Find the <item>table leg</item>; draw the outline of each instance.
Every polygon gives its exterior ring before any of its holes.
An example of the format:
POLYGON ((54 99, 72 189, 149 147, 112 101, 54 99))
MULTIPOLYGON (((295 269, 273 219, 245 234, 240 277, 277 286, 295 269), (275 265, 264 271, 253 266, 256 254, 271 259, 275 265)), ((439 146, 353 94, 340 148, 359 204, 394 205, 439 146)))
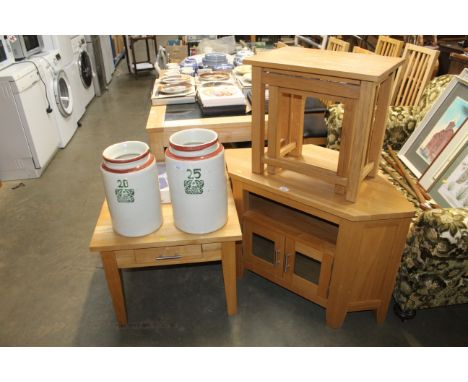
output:
POLYGON ((346 313, 346 308, 341 306, 335 306, 337 307, 329 308, 327 306, 326 313, 326 325, 334 329, 337 329, 341 327, 346 317, 347 311, 346 313))
POLYGON ((236 257, 235 242, 226 242, 222 244, 222 265, 224 281, 226 299, 227 305, 227 310, 229 315, 235 315, 237 312, 237 297, 236 274, 236 257))
POLYGON ((241 279, 244 275, 244 270, 243 251, 242 242, 238 242, 237 244, 236 242, 236 275, 237 279, 241 279))
POLYGON ((123 292, 122 281, 120 271, 117 265, 116 256, 114 252, 111 251, 107 252, 101 252, 101 257, 108 286, 111 296, 117 320, 120 326, 124 326, 128 323, 124 296, 123 292))

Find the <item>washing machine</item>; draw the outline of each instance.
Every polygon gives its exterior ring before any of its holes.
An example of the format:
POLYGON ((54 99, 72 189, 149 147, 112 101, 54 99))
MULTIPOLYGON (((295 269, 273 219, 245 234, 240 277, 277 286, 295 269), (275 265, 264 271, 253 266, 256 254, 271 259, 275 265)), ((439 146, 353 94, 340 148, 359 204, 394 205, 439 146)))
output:
POLYGON ((14 180, 36 178, 40 176, 54 155, 58 148, 59 139, 52 113, 53 101, 42 81, 45 80, 38 69, 32 62, 25 60, 0 71, 0 180, 14 180))
POLYGON ((61 62, 61 55, 57 49, 56 51, 45 52, 35 55, 29 59, 36 64, 45 83, 49 97, 49 99, 53 100, 52 113, 54 121, 54 125, 57 130, 59 137, 59 148, 65 148, 77 130, 78 124, 78 115, 75 110, 76 101, 72 87, 72 83, 66 72, 62 67, 61 62))
POLYGON ((57 67, 63 70, 70 84, 74 101, 74 114, 78 120, 85 114, 85 107, 84 102, 81 101, 82 94, 81 90, 82 86, 78 71, 76 68, 74 53, 72 46, 72 40, 78 36, 72 35, 42 35, 42 39, 44 44, 44 51, 52 52, 56 53, 57 49, 61 57, 57 62, 57 67))
POLYGON ((72 65, 75 65, 81 84, 78 91, 79 102, 85 107, 91 102, 95 95, 95 91, 93 81, 95 74, 93 71, 90 55, 87 51, 87 44, 84 36, 83 35, 77 36, 71 40, 74 57, 72 65))

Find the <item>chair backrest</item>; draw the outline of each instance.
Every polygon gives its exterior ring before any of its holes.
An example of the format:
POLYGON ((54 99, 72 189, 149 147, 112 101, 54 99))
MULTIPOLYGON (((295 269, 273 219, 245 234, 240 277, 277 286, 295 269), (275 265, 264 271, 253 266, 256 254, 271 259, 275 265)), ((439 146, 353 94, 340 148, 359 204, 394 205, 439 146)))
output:
POLYGON ((414 106, 418 104, 425 87, 430 80, 439 55, 439 51, 418 46, 411 44, 406 44, 403 56, 406 62, 398 69, 392 92, 392 100, 391 105, 396 106, 414 106))
POLYGON ((353 49, 353 53, 357 53, 370 54, 375 54, 375 53, 369 50, 362 48, 358 46, 354 46, 353 49))
POLYGON ((329 37, 329 38, 326 50, 336 51, 349 52, 350 47, 349 43, 337 38, 333 37, 329 37))
POLYGON ((279 48, 288 47, 288 45, 281 41, 278 41, 276 44, 276 48, 279 48))
POLYGON ((396 57, 400 57, 404 46, 404 42, 387 36, 379 36, 376 47, 375 53, 383 56, 396 57))

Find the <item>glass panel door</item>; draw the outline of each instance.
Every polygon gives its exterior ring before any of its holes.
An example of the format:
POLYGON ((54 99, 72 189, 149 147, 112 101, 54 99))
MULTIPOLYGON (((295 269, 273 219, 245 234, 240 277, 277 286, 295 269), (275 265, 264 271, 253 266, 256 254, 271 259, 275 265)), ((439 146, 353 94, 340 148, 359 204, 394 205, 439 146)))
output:
POLYGON ((80 77, 83 84, 85 88, 89 88, 91 86, 93 77, 92 67, 90 58, 87 52, 86 51, 82 51, 79 58, 79 65, 80 77))
POLYGON ((308 298, 321 298, 326 299, 328 295, 328 290, 331 274, 331 270, 333 259, 333 254, 328 247, 328 245, 316 239, 311 241, 307 241, 288 239, 286 243, 286 251, 285 255, 288 266, 284 268, 286 272, 285 278, 292 284, 293 289, 296 288, 302 291, 307 291, 308 298))
POLYGON ((257 257, 272 264, 275 264, 275 242, 272 240, 266 238, 255 233, 252 233, 252 255, 257 257))
POLYGON ((285 239, 284 235, 274 229, 272 225, 268 221, 263 219, 258 214, 252 213, 244 216, 243 244, 244 246, 244 258, 246 267, 265 277, 276 278, 282 278, 282 267, 285 239))
POLYGON ((302 278, 315 284, 318 284, 319 282, 321 263, 318 261, 302 254, 297 251, 295 253, 294 274, 302 278))
POLYGON ((40 48, 40 44, 39 39, 37 35, 23 35, 23 39, 26 50, 28 52, 32 51, 36 49, 40 48))
POLYGON ((63 116, 67 117, 71 115, 73 110, 73 102, 71 90, 70 85, 66 76, 64 72, 60 71, 57 75, 54 82, 54 90, 56 98, 56 102, 60 112, 63 116))

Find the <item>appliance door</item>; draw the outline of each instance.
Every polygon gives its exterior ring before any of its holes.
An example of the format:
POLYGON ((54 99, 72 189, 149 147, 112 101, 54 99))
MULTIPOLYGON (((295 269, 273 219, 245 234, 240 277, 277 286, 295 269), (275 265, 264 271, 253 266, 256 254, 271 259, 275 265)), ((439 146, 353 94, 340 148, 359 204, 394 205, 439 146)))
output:
POLYGON ((61 114, 65 117, 67 117, 71 115, 73 111, 73 99, 71 87, 70 83, 64 71, 60 70, 57 74, 54 79, 54 94, 56 103, 61 114))
POLYGON ((101 48, 105 78, 106 84, 110 83, 112 79, 112 74, 115 69, 113 58, 112 49, 109 35, 100 35, 101 48))
POLYGON ((93 84, 96 96, 101 96, 102 92, 101 91, 101 87, 99 82, 99 78, 96 59, 95 54, 94 44, 92 36, 87 35, 86 38, 87 43, 86 48, 90 58, 94 78, 93 80, 93 84))
POLYGON ((14 58, 13 53, 11 49, 11 47, 8 41, 2 38, 0 38, 0 70, 10 65, 14 62, 14 58))
POLYGON ((1 132, 3 137, 4 129, 11 129, 9 134, 5 137, 8 144, 13 147, 9 151, 9 156, 18 160, 33 156, 34 167, 38 169, 44 167, 58 148, 58 135, 54 123, 52 114, 45 112, 48 105, 45 95, 43 85, 35 73, 37 80, 31 83, 28 77, 16 82, 17 89, 10 91, 7 98, 15 104, 16 114, 12 106, 8 113, 3 114, 3 105, 2 108, 2 117, 7 117, 9 123, 1 124, 1 132), (24 148, 25 142, 28 147, 28 151, 24 148), (23 140, 25 136, 27 140, 23 140))
POLYGON ((92 84, 93 74, 91 60, 89 55, 86 51, 82 51, 79 56, 78 61, 78 65, 80 76, 83 85, 87 90, 92 84))
POLYGON ((39 35, 21 35, 17 36, 17 40, 13 42, 13 49, 14 55, 16 59, 20 59, 27 58, 33 55, 42 51, 43 45, 42 37, 39 35))
POLYGON ((42 49, 43 44, 41 36, 37 35, 23 35, 22 38, 22 44, 24 48, 28 55, 34 54, 41 51, 42 49))
POLYGON ((0 173, 3 174, 19 166, 18 163, 21 159, 32 159, 32 154, 21 122, 20 113, 11 88, 8 82, 0 82, 0 112, 2 119, 0 126, 0 173))

